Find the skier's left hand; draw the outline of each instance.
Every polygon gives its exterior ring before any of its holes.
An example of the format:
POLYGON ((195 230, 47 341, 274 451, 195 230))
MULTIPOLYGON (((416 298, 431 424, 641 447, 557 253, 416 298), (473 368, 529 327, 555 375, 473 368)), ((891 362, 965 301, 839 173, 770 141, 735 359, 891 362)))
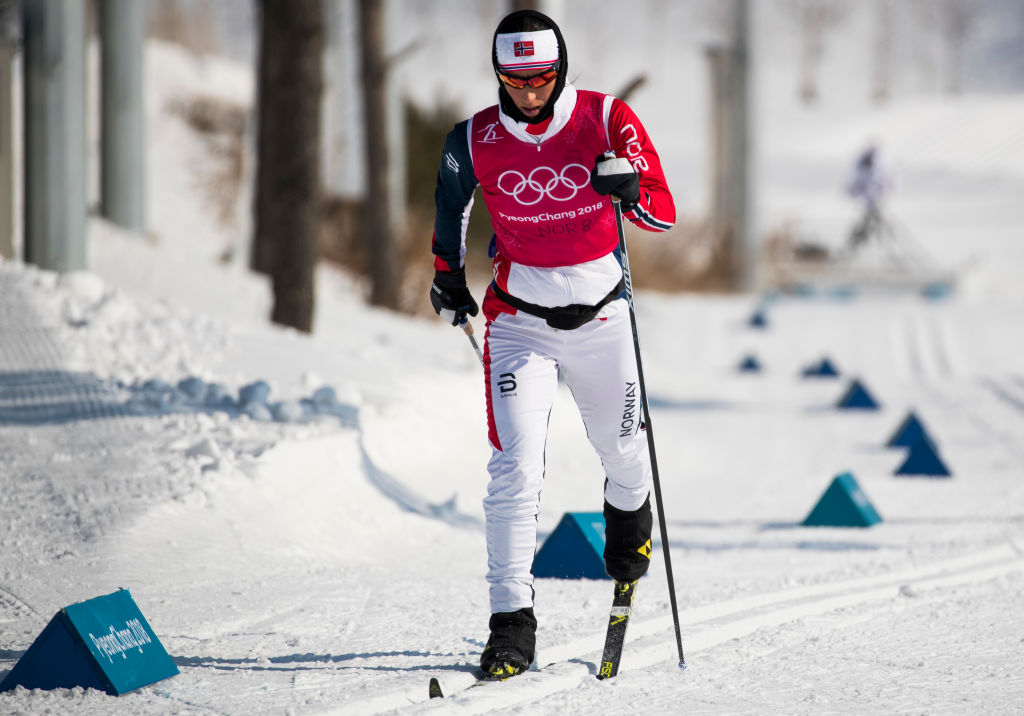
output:
POLYGON ((640 194, 639 177, 627 158, 601 155, 596 158, 594 167, 591 172, 591 185, 596 192, 602 195, 611 195, 621 201, 621 207, 624 212, 630 210, 635 207, 639 200, 640 194))

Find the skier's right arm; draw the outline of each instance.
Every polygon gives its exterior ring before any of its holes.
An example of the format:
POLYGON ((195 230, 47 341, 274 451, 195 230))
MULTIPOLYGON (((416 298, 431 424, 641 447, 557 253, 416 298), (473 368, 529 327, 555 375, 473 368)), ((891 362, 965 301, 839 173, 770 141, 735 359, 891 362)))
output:
POLYGON ((434 255, 435 277, 431 288, 430 299, 435 312, 454 325, 462 324, 467 314, 477 316, 478 306, 467 288, 464 269, 466 233, 475 189, 478 183, 473 171, 468 136, 469 122, 458 123, 446 137, 435 192, 436 211, 432 249, 434 255))
POLYGON ((436 210, 432 250, 435 257, 434 265, 437 270, 457 270, 464 265, 466 232, 475 189, 478 183, 474 174, 468 140, 468 121, 458 123, 445 139, 435 193, 436 210))

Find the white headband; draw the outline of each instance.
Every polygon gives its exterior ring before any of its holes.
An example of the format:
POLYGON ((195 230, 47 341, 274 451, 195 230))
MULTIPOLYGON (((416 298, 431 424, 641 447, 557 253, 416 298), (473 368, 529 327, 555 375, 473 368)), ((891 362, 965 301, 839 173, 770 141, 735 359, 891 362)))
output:
POLYGON ((552 29, 538 31, 497 34, 496 39, 497 62, 500 69, 510 71, 545 69, 559 60, 559 51, 556 35, 552 29))

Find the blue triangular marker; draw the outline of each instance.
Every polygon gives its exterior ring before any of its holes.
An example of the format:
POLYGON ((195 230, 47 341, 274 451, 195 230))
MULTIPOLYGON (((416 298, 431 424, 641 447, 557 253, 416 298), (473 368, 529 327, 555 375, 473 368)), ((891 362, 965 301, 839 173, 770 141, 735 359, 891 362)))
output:
POLYGON ((761 371, 762 367, 755 355, 747 354, 738 367, 739 372, 748 372, 757 373, 761 371))
POLYGON ((767 328, 767 318, 763 309, 758 309, 752 314, 748 320, 748 326, 755 328, 767 328))
POLYGON ((603 555, 605 543, 605 524, 603 512, 566 513, 546 540, 534 559, 533 572, 536 577, 607 579, 603 555))
POLYGON ((922 422, 917 417, 913 411, 910 411, 906 417, 898 427, 886 444, 887 447, 912 447, 921 440, 926 440, 934 446, 936 444, 927 433, 922 422))
POLYGON ((859 527, 869 527, 883 520, 860 487, 852 473, 843 473, 835 478, 802 524, 806 526, 859 527))
POLYGON ((839 372, 828 357, 824 357, 819 363, 807 367, 802 371, 802 376, 806 378, 813 377, 820 377, 833 378, 839 376, 839 372))
POLYGON ((859 380, 855 379, 851 381, 847 390, 837 403, 836 407, 842 409, 860 409, 877 410, 879 405, 867 390, 865 386, 861 384, 859 380))
POLYGON ((950 477, 952 473, 941 459, 932 443, 927 439, 921 439, 911 448, 906 459, 895 471, 893 475, 904 476, 950 477))

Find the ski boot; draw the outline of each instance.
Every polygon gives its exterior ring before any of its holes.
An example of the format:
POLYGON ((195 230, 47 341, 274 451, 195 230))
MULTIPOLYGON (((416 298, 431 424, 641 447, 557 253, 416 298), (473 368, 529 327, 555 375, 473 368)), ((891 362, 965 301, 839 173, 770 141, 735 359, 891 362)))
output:
POLYGON ((535 635, 537 622, 531 606, 512 612, 493 613, 489 621, 490 636, 481 656, 480 664, 486 680, 503 680, 519 674, 528 669, 535 656, 535 635))

